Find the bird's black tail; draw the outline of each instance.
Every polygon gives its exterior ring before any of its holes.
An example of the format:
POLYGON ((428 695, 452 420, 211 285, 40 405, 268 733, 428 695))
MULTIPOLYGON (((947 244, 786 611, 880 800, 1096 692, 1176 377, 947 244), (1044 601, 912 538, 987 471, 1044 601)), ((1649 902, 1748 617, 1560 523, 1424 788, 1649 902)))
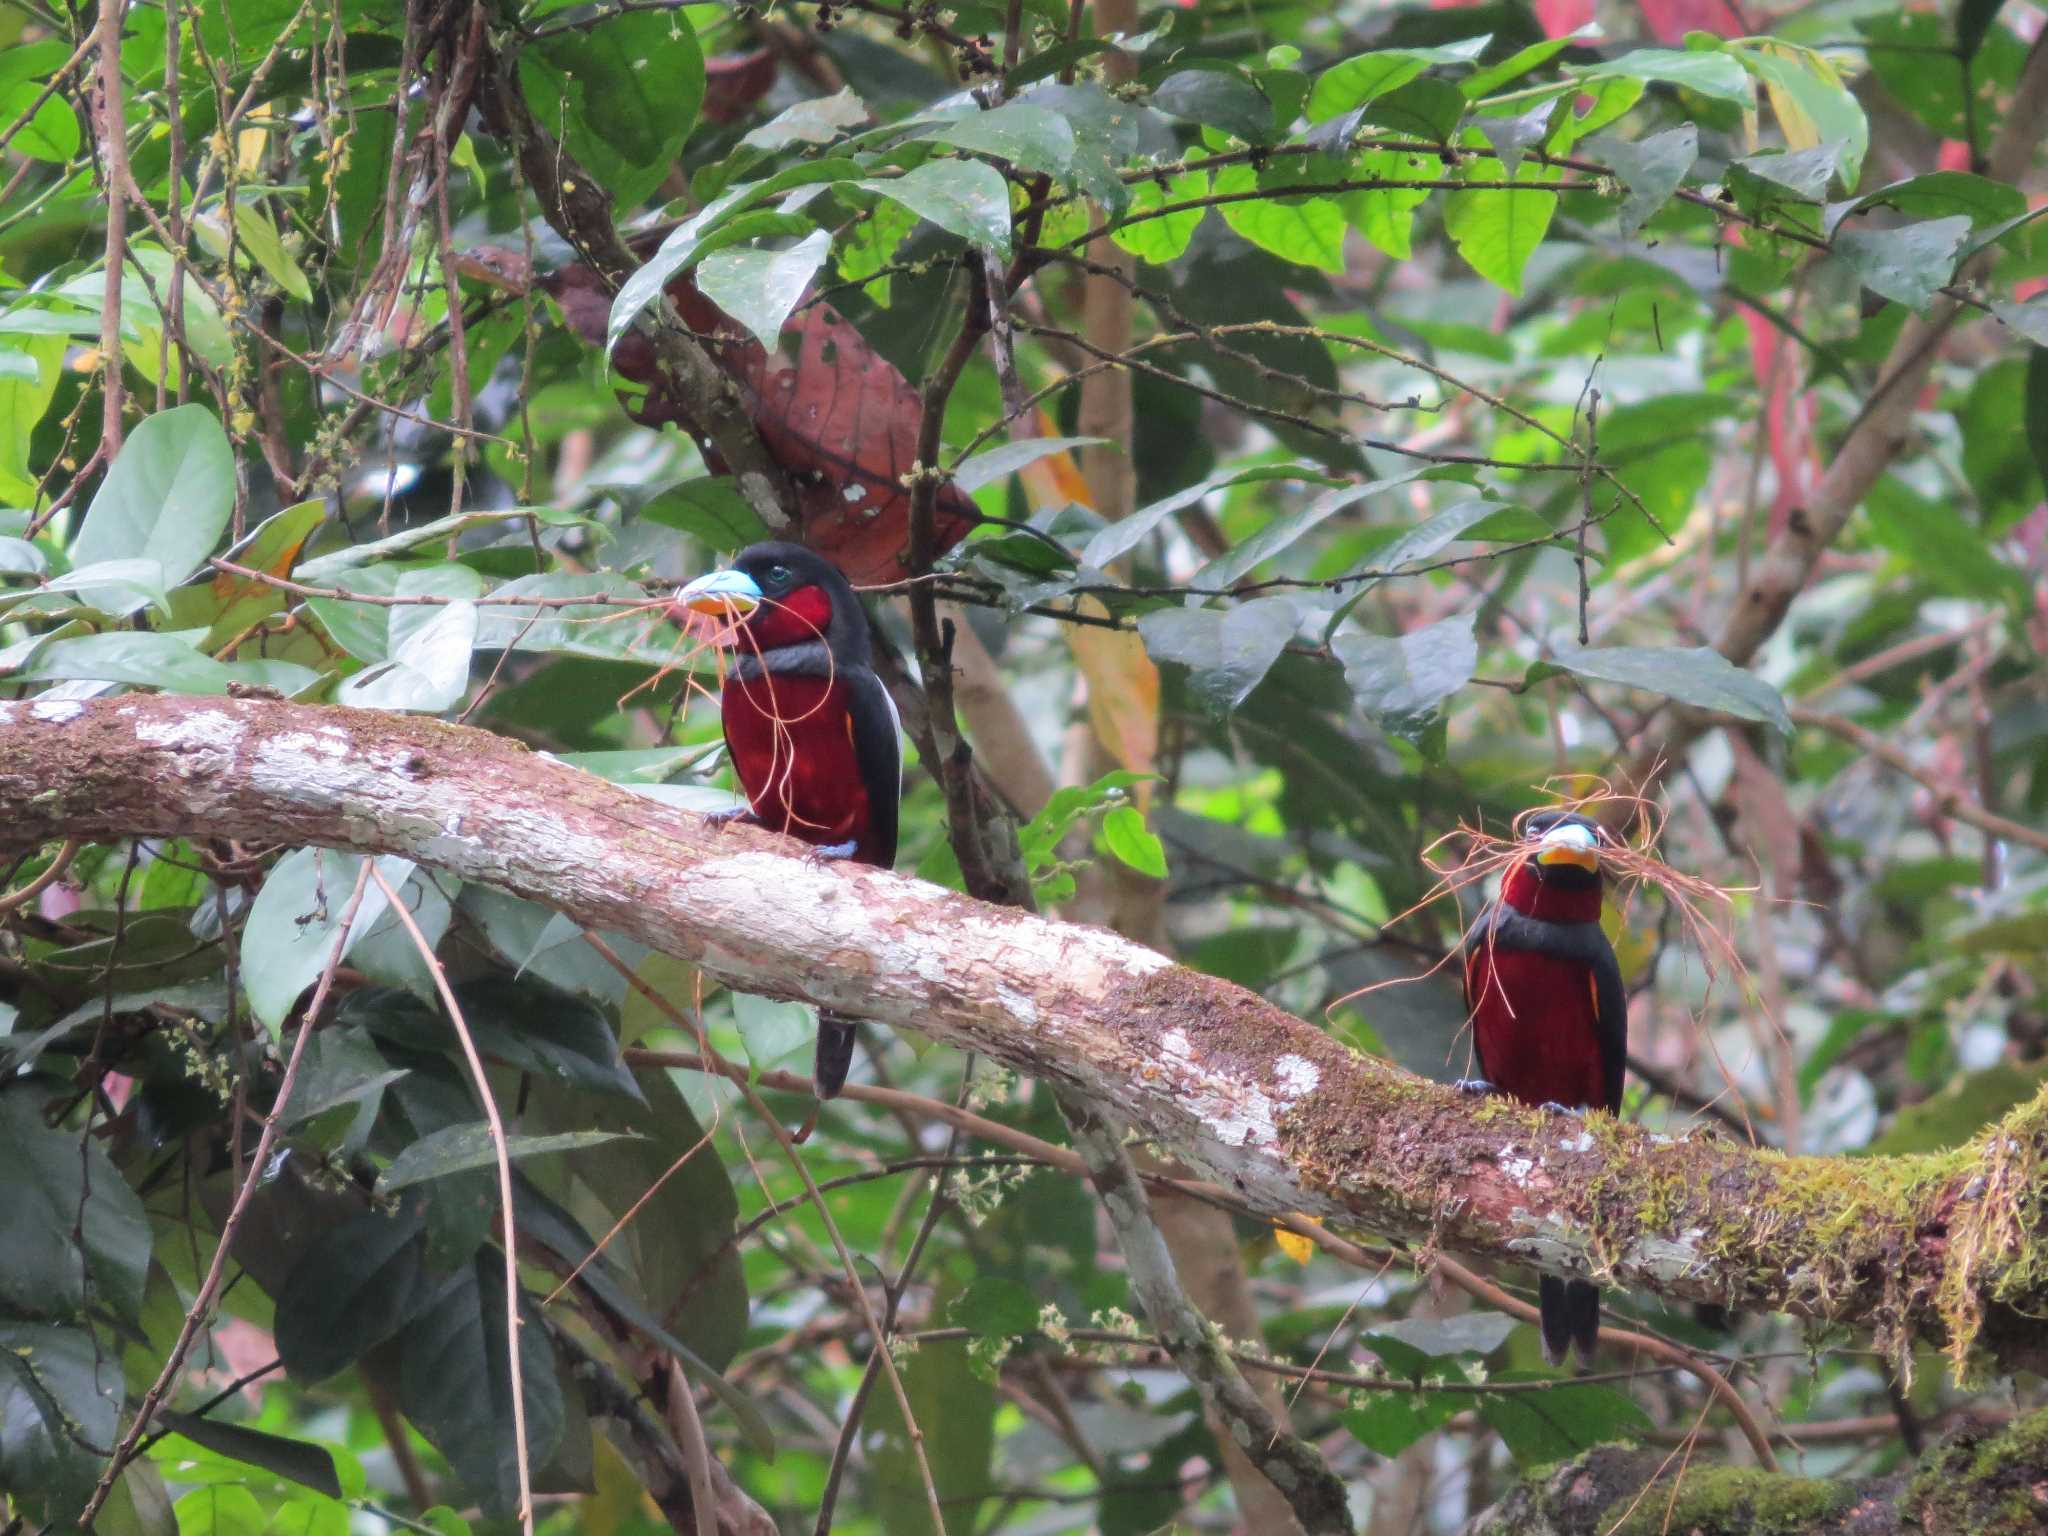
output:
POLYGON ((814 1065, 814 1090, 816 1098, 823 1101, 835 1098, 844 1086, 851 1068, 857 1034, 857 1021, 838 1015, 820 1011, 814 1065))
POLYGON ((1539 1297, 1542 1341, 1546 1361, 1553 1366, 1561 1365, 1569 1349, 1575 1349, 1582 1362, 1590 1362, 1594 1354, 1599 1333, 1600 1293, 1598 1287, 1586 1281, 1564 1279, 1546 1274, 1539 1277, 1539 1297))

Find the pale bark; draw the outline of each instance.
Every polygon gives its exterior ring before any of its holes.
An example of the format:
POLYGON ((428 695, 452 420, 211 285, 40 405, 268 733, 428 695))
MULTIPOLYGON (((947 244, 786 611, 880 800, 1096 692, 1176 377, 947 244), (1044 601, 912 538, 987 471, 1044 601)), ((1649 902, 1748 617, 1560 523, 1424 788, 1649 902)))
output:
POLYGON ((2024 1106, 1962 1155, 1844 1160, 1788 1158, 1711 1136, 1670 1139, 1595 1114, 1582 1120, 1465 1098, 1360 1054, 1239 987, 1183 969, 1115 934, 994 907, 877 869, 821 865, 767 832, 717 827, 484 732, 403 717, 274 701, 133 696, 109 700, 0 702, 0 842, 18 848, 60 838, 196 835, 396 853, 549 905, 589 927, 620 931, 699 966, 714 980, 913 1029, 1044 1079, 1221 1182, 1259 1213, 1307 1212, 1339 1226, 1654 1292, 1861 1325, 1898 1346, 1914 1335, 1979 1344, 2003 1367, 2040 1368, 2048 1270, 2038 1257, 2041 1182, 2048 1163, 2048 1102, 2024 1106))

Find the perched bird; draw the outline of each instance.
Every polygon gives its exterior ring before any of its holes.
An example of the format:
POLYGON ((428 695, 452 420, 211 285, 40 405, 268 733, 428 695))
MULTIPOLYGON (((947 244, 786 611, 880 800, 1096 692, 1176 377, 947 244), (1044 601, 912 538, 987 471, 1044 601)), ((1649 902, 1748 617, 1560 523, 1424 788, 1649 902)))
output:
MULTIPOLYGON (((900 724, 894 702, 873 670, 866 619, 855 591, 842 572, 814 551, 791 543, 765 542, 743 549, 730 567, 697 578, 679 590, 675 602, 692 611, 735 621, 734 648, 721 695, 724 740, 751 809, 728 814, 803 840, 823 859, 847 859, 889 869, 895 860, 901 787, 900 724)), ((814 1077, 819 1099, 834 1098, 845 1083, 854 1050, 855 1021, 820 1010, 814 1077)))
MULTIPOLYGON (((1602 900, 1599 828, 1584 816, 1548 811, 1529 818, 1522 837, 1534 853, 1510 869, 1497 900, 1484 911, 1464 942, 1465 999, 1481 1076, 1458 1084, 1468 1092, 1503 1092, 1527 1104, 1567 1112, 1595 1106, 1614 1113, 1620 1108, 1626 1056, 1627 1000, 1616 956, 1599 922, 1602 900)), ((1561 1363, 1569 1346, 1590 1360, 1599 1334, 1599 1291, 1592 1283, 1540 1276, 1541 1330, 1545 1355, 1552 1365, 1561 1363)))

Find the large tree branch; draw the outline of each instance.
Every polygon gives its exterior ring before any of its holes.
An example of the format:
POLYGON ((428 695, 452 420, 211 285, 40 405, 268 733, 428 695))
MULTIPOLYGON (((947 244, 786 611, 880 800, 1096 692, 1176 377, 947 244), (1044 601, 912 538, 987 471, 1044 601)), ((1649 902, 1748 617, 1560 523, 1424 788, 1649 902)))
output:
POLYGON ((1275 1216, 1299 1210, 1346 1227, 1657 1293, 1860 1325, 1901 1350, 1915 1336, 1983 1346, 2001 1366, 2038 1368, 2048 1354, 2035 1318, 2048 1308, 2048 1266, 2038 1258, 2048 1203, 2048 1096, 2018 1111, 1968 1150, 1919 1158, 1795 1159, 1710 1136, 1669 1139, 1596 1115, 1583 1121, 1460 1096, 1356 1052, 1241 988, 1174 966, 1153 951, 1102 931, 1001 909, 878 870, 817 866, 768 833, 712 825, 484 732, 392 715, 264 701, 132 696, 112 700, 0 702, 0 843, 196 834, 396 853, 547 904, 590 927, 623 931, 744 990, 800 998, 987 1053, 1090 1103, 1275 1216))

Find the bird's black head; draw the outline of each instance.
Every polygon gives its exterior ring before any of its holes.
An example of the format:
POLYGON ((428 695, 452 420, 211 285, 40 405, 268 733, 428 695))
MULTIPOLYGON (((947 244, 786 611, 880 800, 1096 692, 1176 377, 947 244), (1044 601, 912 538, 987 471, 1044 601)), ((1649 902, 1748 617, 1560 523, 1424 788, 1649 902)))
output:
POLYGON ((869 666, 871 655, 866 620, 856 593, 842 572, 818 552, 787 541, 757 543, 742 550, 729 567, 694 580, 677 593, 677 603, 694 611, 738 621, 739 644, 765 654, 781 649, 824 642, 837 666, 869 666))
POLYGON ((1597 888, 1601 869, 1599 850, 1605 836, 1598 824, 1583 815, 1565 811, 1544 811, 1530 817, 1523 826, 1521 842, 1536 849, 1531 864, 1541 882, 1569 889, 1597 888))

